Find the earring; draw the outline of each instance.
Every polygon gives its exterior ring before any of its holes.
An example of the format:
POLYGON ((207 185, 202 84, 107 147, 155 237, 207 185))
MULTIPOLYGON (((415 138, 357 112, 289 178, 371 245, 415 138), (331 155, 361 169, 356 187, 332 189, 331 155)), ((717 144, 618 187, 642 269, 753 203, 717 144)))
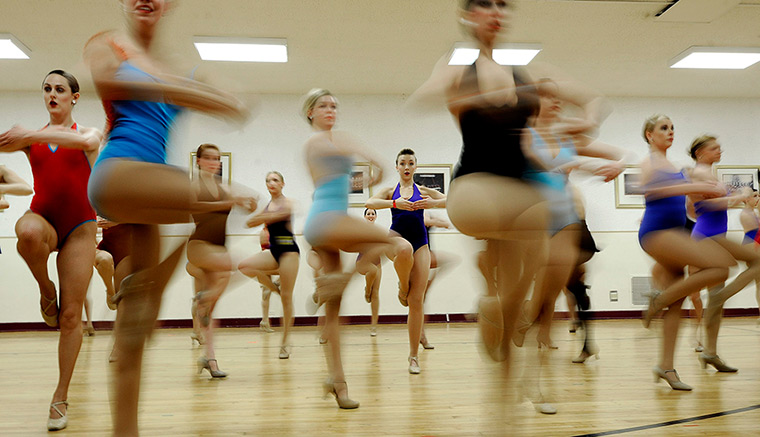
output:
POLYGON ((74 101, 73 99, 72 104, 75 105, 77 101, 75 99, 74 101))
POLYGON ((311 120, 314 118, 311 116, 308 117, 310 121, 311 120))
POLYGON ((476 27, 477 25, 476 23, 468 20, 462 17, 462 18, 459 19, 460 24, 470 27, 476 27))

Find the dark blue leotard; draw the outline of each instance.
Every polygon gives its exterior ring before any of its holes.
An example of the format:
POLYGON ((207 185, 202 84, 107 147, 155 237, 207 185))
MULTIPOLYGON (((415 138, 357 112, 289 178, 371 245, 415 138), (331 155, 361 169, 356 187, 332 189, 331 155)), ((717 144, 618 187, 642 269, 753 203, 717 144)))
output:
MULTIPOLYGON (((640 227, 638 235, 640 245, 645 235, 651 232, 684 227, 686 222, 686 198, 684 194, 676 196, 654 199, 645 198, 645 210, 640 227)), ((645 192, 647 187, 672 185, 685 182, 686 178, 682 172, 673 173, 659 170, 657 170, 654 178, 645 187, 645 192)))
MULTIPOLYGON (((420 248, 428 244, 428 239, 424 221, 424 210, 407 211, 395 208, 391 208, 392 220, 391 230, 395 231, 402 237, 411 243, 414 253, 420 248)), ((411 203, 422 199, 422 196, 416 184, 413 184, 413 195, 408 199, 411 203)), ((392 200, 400 199, 400 184, 397 184, 392 196, 392 200)))
POLYGON ((707 238, 717 236, 725 236, 727 229, 728 215, 726 209, 716 210, 708 210, 704 201, 694 202, 695 211, 697 214, 697 220, 691 235, 696 239, 707 238))

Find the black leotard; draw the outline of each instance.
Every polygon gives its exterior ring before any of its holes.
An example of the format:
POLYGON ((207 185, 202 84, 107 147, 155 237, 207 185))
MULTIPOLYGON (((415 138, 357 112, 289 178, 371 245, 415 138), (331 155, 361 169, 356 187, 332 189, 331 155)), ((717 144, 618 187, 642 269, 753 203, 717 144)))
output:
POLYGON ((538 108, 538 99, 534 86, 526 85, 514 69, 513 74, 516 87, 517 101, 514 105, 507 103, 500 106, 491 105, 483 101, 484 97, 479 95, 476 64, 474 62, 463 74, 460 88, 463 93, 473 99, 480 99, 474 107, 463 110, 459 116, 460 128, 462 133, 463 143, 459 161, 454 177, 481 172, 516 178, 521 178, 526 166, 526 160, 521 149, 521 136, 530 116, 534 115, 538 108))

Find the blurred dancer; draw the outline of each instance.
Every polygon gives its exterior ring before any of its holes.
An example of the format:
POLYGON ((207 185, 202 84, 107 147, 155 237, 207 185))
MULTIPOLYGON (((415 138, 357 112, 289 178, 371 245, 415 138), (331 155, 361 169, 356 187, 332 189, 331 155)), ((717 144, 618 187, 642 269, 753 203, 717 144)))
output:
POLYGON ((255 215, 248 220, 246 226, 251 227, 265 225, 269 235, 269 248, 240 262, 238 269, 248 277, 255 278, 264 286, 280 295, 283 308, 283 335, 279 355, 279 359, 288 359, 290 355, 288 336, 293 323, 293 290, 297 276, 300 259, 300 250, 294 239, 291 222, 293 207, 292 202, 281 193, 285 184, 283 175, 276 171, 270 171, 266 176, 266 183, 271 199, 262 212, 255 215), (279 275, 280 284, 276 284, 271 280, 271 275, 279 275))
POLYGON ((534 124, 524 138, 525 152, 529 158, 529 167, 524 177, 532 182, 548 202, 550 211, 548 260, 537 273, 533 295, 526 305, 515 335, 515 344, 522 345, 524 335, 533 322, 540 317, 540 325, 537 340, 540 347, 557 348, 551 340, 550 335, 555 303, 560 292, 567 285, 573 271, 578 264, 582 228, 573 194, 568 184, 568 173, 575 168, 583 168, 577 160, 578 155, 606 159, 603 164, 597 164, 593 170, 594 174, 602 176, 606 182, 612 180, 620 174, 624 168, 622 151, 584 135, 569 135, 557 128, 565 122, 561 115, 564 103, 559 97, 559 88, 554 81, 543 79, 538 84, 539 108, 534 124))
POLYGON ((402 305, 409 307, 408 330, 410 349, 408 373, 420 374, 418 353, 424 319, 423 303, 431 265, 427 231, 424 220, 424 209, 445 207, 446 197, 438 191, 416 184, 413 179, 417 164, 417 159, 413 150, 406 148, 397 153, 396 168, 400 179, 396 186, 382 189, 365 203, 367 208, 378 209, 391 208, 392 219, 391 232, 394 249, 393 263, 399 279, 399 291, 398 298, 402 305))
MULTIPOLYGON (((190 237, 187 246, 188 263, 200 269, 201 273, 196 279, 197 288, 203 287, 195 294, 194 317, 200 325, 205 353, 198 361, 199 370, 207 369, 213 378, 227 377, 226 373, 220 370, 215 355, 213 337, 212 314, 216 304, 227 287, 234 266, 225 245, 226 241, 226 223, 235 199, 226 186, 222 184, 219 174, 221 167, 221 152, 216 145, 207 143, 199 146, 196 152, 196 163, 199 169, 198 178, 193 181, 192 187, 198 201, 217 205, 213 211, 192 214, 196 225, 194 233, 190 237)), ((255 201, 247 206, 249 211, 255 210, 255 201)))
MULTIPOLYGON (((740 221, 745 234, 742 243, 751 247, 756 250, 758 249, 758 228, 760 228, 760 217, 758 217, 757 209, 760 202, 760 196, 757 191, 753 191, 753 195, 744 200, 744 207, 740 215, 740 221)), ((755 281, 755 289, 758 306, 760 306, 760 281, 755 281)), ((757 323, 760 324, 760 318, 758 318, 757 323)))
POLYGON ((340 251, 364 253, 356 269, 364 271, 367 265, 376 263, 382 255, 390 249, 390 240, 382 230, 365 222, 347 215, 351 168, 354 156, 362 156, 379 171, 371 172, 371 180, 364 182, 374 186, 381 178, 383 173, 378 160, 370 150, 362 147, 347 133, 332 130, 336 121, 338 101, 328 90, 314 89, 308 93, 304 101, 303 112, 314 132, 305 145, 305 156, 307 165, 315 186, 312 205, 304 227, 304 236, 319 256, 325 274, 316 279, 317 289, 312 299, 307 299, 308 311, 313 314, 319 305, 326 304, 326 313, 323 337, 328 340, 328 358, 329 378, 324 384, 325 393, 334 395, 340 408, 357 408, 360 403, 349 398, 340 353, 339 314, 342 294, 353 273, 343 273, 340 257, 340 251))
POLYGON ((224 202, 201 203, 197 201, 185 172, 166 165, 166 145, 174 121, 183 106, 242 121, 250 114, 242 103, 232 96, 195 81, 171 74, 170 68, 151 51, 162 18, 173 2, 169 0, 121 0, 126 22, 126 30, 102 32, 92 37, 86 45, 84 56, 108 116, 108 141, 94 166, 89 191, 90 200, 100 215, 117 222, 131 224, 132 238, 130 253, 134 273, 124 279, 116 299, 120 303, 115 327, 117 360, 115 384, 114 435, 138 435, 137 413, 144 345, 157 319, 163 292, 184 249, 183 243, 159 264, 160 244, 158 224, 187 222, 190 214, 227 208, 224 202))
POLYGON ((42 87, 44 102, 49 115, 49 122, 41 131, 32 131, 16 126, 0 135, 0 152, 24 151, 29 159, 34 179, 34 196, 29 210, 16 222, 17 248, 39 286, 42 318, 49 327, 60 327, 59 348, 59 381, 52 398, 47 426, 49 430, 59 430, 67 427, 67 392, 82 341, 82 310, 95 258, 96 216, 87 198, 87 186, 91 168, 97 157, 103 134, 97 129, 80 126, 74 121, 72 110, 80 96, 78 82, 74 76, 61 70, 53 70, 45 77, 42 87), (49 254, 57 250, 58 254, 56 259, 60 290, 60 310, 55 285, 50 279, 48 269, 49 254))
MULTIPOLYGON (((357 270, 359 274, 365 275, 365 299, 371 306, 371 315, 370 336, 375 337, 377 334, 377 328, 379 317, 379 309, 380 303, 379 294, 379 290, 382 277, 382 267, 379 258, 376 264, 369 265, 365 264, 367 270, 364 272, 357 270)), ((375 209, 365 208, 363 216, 367 222, 374 224, 377 218, 377 212, 375 209)), ((360 262, 362 255, 361 252, 357 257, 357 265, 360 262)))
MULTIPOLYGON (((703 352, 698 356, 703 368, 709 364, 720 372, 735 372, 739 369, 727 365, 717 354, 717 341, 722 315, 723 304, 729 298, 754 281, 760 280, 760 254, 753 247, 737 243, 727 238, 728 218, 727 208, 746 200, 751 196, 751 190, 747 189, 729 193, 724 192, 720 197, 702 195, 698 193, 689 194, 689 200, 694 204, 697 220, 691 235, 698 240, 709 238, 716 242, 736 260, 747 263, 747 269, 738 275, 734 281, 722 288, 710 287, 709 297, 704 319, 706 339, 703 352)), ((690 149, 690 154, 697 164, 691 174, 693 182, 711 183, 725 190, 713 172, 713 165, 721 160, 721 147, 715 136, 703 135, 694 140, 690 149)))
POLYGON ((656 380, 663 379, 675 390, 693 390, 690 386, 681 381, 674 367, 674 353, 680 319, 680 313, 683 300, 692 293, 724 281, 728 275, 728 268, 736 263, 730 254, 712 239, 694 240, 684 230, 686 215, 686 195, 700 194, 710 198, 725 195, 725 189, 712 182, 688 182, 685 177, 667 158, 666 153, 673 143, 674 129, 672 121, 666 116, 657 114, 647 119, 644 125, 642 135, 650 147, 650 155, 641 162, 641 182, 645 197, 645 210, 639 231, 639 241, 643 250, 655 260, 652 272, 652 284, 657 289, 650 298, 650 305, 644 316, 644 325, 648 327, 652 318, 661 310, 667 308, 664 317, 662 350, 659 364, 653 370, 656 380), (699 268, 698 272, 684 278, 684 269, 687 265, 699 268))

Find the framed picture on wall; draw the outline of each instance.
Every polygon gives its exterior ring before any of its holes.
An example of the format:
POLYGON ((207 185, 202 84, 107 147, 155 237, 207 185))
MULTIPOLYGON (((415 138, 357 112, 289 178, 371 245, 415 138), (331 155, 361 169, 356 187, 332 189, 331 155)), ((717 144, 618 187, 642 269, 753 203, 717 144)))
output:
POLYGON ((354 207, 364 207, 366 202, 372 195, 372 189, 367 182, 371 181, 372 171, 371 163, 361 162, 357 162, 353 164, 351 175, 351 181, 349 197, 349 206, 354 207))
POLYGON ((640 183, 641 171, 638 166, 627 166, 623 172, 614 180, 615 192, 615 202, 616 208, 644 208, 644 193, 640 183))
MULTIPOLYGON (((218 175, 221 177, 222 183, 229 185, 231 184, 231 152, 221 152, 221 166, 218 175)), ((190 177, 193 181, 198 175, 199 170, 196 159, 196 153, 191 151, 190 156, 190 177)))
POLYGON ((416 184, 439 191, 443 194, 448 194, 450 184, 452 169, 452 164, 421 164, 417 166, 413 179, 416 184))
MULTIPOLYGON (((729 193, 740 190, 745 187, 749 188, 752 190, 758 190, 759 185, 758 181, 759 177, 760 168, 756 166, 716 166, 715 169, 718 180, 727 186, 729 193)), ((741 205, 735 205, 735 207, 741 207, 741 205)))

